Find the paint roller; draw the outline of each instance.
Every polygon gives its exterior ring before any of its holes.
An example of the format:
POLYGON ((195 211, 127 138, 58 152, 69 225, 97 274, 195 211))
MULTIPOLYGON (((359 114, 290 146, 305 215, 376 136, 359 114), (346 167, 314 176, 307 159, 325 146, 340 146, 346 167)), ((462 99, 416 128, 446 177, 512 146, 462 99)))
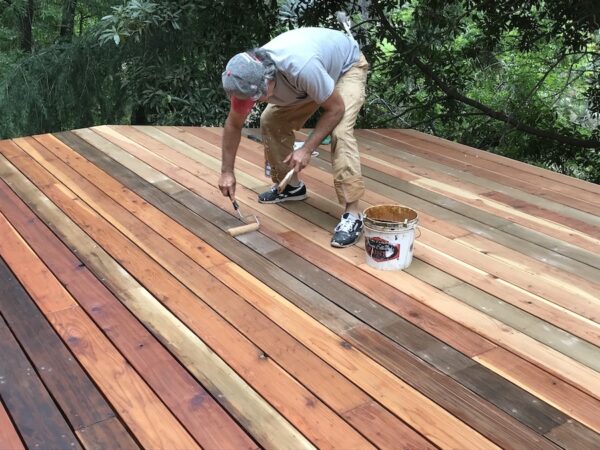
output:
POLYGON ((254 215, 247 216, 243 216, 239 208, 237 201, 231 199, 231 195, 227 194, 232 202, 233 207, 242 222, 247 224, 230 228, 226 231, 233 237, 235 237, 242 234, 258 230, 260 224, 257 217, 254 215), (250 217, 254 221, 251 223, 246 223, 250 217))

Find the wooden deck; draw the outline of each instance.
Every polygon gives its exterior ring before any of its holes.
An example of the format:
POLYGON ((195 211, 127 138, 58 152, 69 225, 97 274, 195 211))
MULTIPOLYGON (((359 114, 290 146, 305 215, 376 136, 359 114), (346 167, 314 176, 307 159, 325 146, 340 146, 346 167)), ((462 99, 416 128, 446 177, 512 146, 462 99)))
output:
POLYGON ((95 449, 140 448, 189 449, 302 448, 381 449, 600 449, 600 187, 409 130, 357 131, 367 189, 363 204, 399 203, 418 210, 421 234, 415 246, 415 261, 405 272, 380 272, 366 266, 363 244, 342 250, 330 248, 329 238, 342 210, 334 201, 327 145, 302 174, 311 195, 304 203, 259 205, 255 195, 271 183, 264 175, 262 146, 244 137, 237 157, 238 200, 243 214, 257 214, 261 230, 233 239, 224 230, 240 224, 229 202, 216 188, 220 165, 221 128, 197 128, 106 126, 0 142, 0 449, 95 449))

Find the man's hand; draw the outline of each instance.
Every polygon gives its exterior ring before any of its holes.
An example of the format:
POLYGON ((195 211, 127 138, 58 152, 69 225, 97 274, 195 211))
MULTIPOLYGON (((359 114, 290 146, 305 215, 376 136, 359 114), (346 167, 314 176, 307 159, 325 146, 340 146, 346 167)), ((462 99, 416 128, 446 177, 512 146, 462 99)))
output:
POLYGON ((312 152, 309 148, 305 145, 293 152, 285 158, 284 163, 287 163, 290 167, 294 169, 295 173, 298 173, 302 170, 309 164, 312 152))
POLYGON ((223 172, 220 177, 218 185, 220 190, 224 196, 229 196, 233 202, 234 199, 235 201, 236 180, 235 176, 233 172, 223 172))

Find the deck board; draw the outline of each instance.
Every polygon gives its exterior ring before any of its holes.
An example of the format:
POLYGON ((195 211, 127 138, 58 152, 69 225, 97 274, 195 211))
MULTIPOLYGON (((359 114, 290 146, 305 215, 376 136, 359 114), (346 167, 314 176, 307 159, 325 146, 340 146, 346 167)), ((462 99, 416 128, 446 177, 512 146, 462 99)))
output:
POLYGON ((244 214, 260 216, 261 230, 231 239, 226 230, 241 223, 218 189, 221 128, 103 126, 0 142, 0 252, 0 328, 3 354, 2 377, 27 370, 27 384, 0 385, 0 422, 10 426, 0 434, 0 448, 64 439, 82 448, 382 448, 474 448, 600 449, 600 350, 600 187, 411 130, 357 130, 367 191, 360 206, 399 202, 418 210, 421 230, 412 266, 403 272, 380 272, 365 265, 364 243, 342 250, 330 248, 329 237, 340 213, 331 183, 330 151, 326 145, 302 174, 311 194, 305 203, 258 205, 256 195, 271 184, 264 175, 262 145, 243 137, 237 159, 238 201, 244 214), (27 413, 34 408, 49 412, 50 423, 27 413))

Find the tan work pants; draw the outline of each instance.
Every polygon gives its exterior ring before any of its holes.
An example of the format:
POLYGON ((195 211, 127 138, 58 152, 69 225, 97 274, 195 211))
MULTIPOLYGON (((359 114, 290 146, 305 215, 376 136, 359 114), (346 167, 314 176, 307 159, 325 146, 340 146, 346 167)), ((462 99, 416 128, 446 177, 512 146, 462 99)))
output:
MULTIPOLYGON (((353 132, 358 113, 364 102, 368 67, 367 62, 362 53, 359 60, 337 81, 335 89, 341 96, 345 105, 345 112, 340 122, 331 133, 332 141, 332 160, 334 184, 338 200, 341 204, 351 203, 360 199, 364 193, 365 188, 362 177, 358 145, 353 132)), ((269 104, 261 116, 261 130, 267 158, 271 167, 271 177, 274 183, 281 181, 290 168, 283 161, 292 151, 295 138, 294 131, 302 128, 304 124, 318 109, 318 105, 312 101, 298 105, 286 106, 280 106, 269 104)))

